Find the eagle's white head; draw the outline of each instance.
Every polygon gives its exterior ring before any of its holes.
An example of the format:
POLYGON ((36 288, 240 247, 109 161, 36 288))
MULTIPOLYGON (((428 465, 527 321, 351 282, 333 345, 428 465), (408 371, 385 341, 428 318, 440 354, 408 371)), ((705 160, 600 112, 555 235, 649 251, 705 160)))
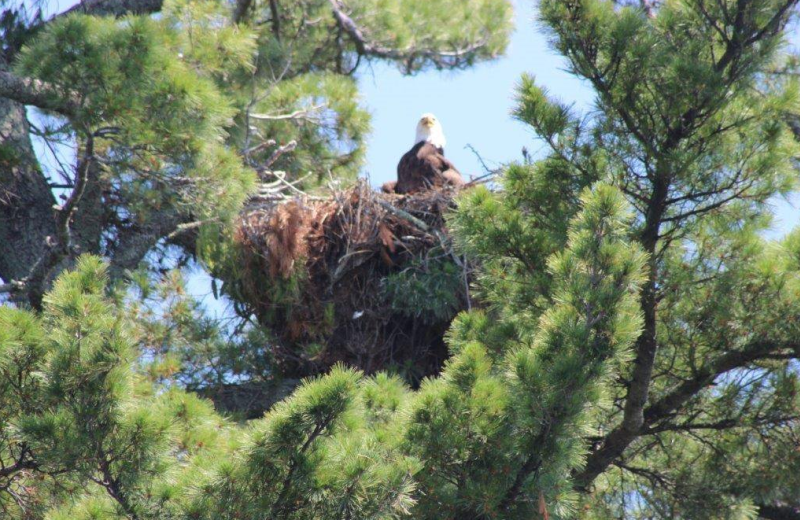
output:
POLYGON ((428 142, 439 148, 444 149, 446 142, 442 127, 438 119, 432 114, 426 113, 421 118, 417 126, 416 131, 415 145, 421 142, 428 142))

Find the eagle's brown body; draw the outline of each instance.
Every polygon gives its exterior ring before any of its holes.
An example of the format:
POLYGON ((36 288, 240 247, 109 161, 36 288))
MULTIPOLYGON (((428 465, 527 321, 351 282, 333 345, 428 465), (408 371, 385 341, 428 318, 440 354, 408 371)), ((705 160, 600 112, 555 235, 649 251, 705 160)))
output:
POLYGON ((450 185, 460 186, 464 184, 463 178, 455 167, 444 155, 443 150, 428 142, 419 142, 401 158, 397 168, 397 181, 394 191, 401 194, 413 193, 418 191, 450 185))

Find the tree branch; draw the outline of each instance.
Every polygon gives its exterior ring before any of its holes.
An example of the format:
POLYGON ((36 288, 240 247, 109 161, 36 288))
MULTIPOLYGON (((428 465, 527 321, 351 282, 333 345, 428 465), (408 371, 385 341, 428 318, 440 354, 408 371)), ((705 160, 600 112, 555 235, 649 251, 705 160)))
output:
POLYGON ((25 105, 31 105, 46 110, 57 112, 66 116, 73 116, 79 109, 78 101, 70 94, 62 91, 54 86, 35 79, 19 77, 9 72, 0 70, 0 97, 9 99, 25 105))
POLYGON ((701 390, 712 383, 719 376, 730 371, 747 365, 765 357, 778 350, 791 350, 795 352, 800 352, 800 343, 793 343, 777 345, 773 342, 762 340, 749 344, 744 350, 729 352, 723 355, 715 361, 697 372, 693 378, 684 382, 649 406, 644 413, 645 424, 648 425, 666 417, 684 404, 701 390))
POLYGON ((629 430, 624 421, 607 435, 598 449, 590 455, 583 471, 575 475, 575 488, 586 489, 596 477, 600 475, 644 430, 648 426, 659 420, 664 419, 677 410, 704 388, 713 383, 717 377, 732 370, 743 367, 755 361, 768 356, 776 350, 790 350, 800 353, 800 343, 776 344, 770 341, 760 340, 747 345, 743 350, 728 352, 698 371, 692 378, 684 382, 663 396, 644 410, 642 425, 634 431, 629 430))
POLYGON ((258 114, 254 113, 248 114, 250 118, 258 120, 277 120, 300 119, 311 119, 312 114, 316 113, 320 110, 326 108, 327 105, 325 103, 318 105, 314 105, 310 107, 285 114, 278 114, 274 115, 268 114, 258 114))
POLYGON ((716 422, 706 423, 688 421, 683 423, 677 424, 665 423, 644 429, 642 433, 648 435, 668 431, 681 431, 686 432, 698 430, 712 430, 717 431, 730 430, 736 428, 750 428, 758 426, 766 426, 773 427, 795 422, 799 420, 800 416, 794 415, 771 418, 759 417, 752 419, 748 419, 744 420, 740 417, 722 419, 716 422))
POLYGON ((292 140, 287 143, 278 147, 270 156, 261 167, 257 168, 257 172, 261 177, 270 172, 270 169, 282 156, 295 150, 298 144, 296 140, 292 140))
POLYGON ((22 444, 19 456, 14 463, 8 466, 0 464, 0 479, 6 480, 5 484, 0 485, 0 491, 8 490, 8 486, 18 473, 25 470, 34 470, 38 468, 38 465, 33 457, 31 450, 24 444, 22 444))
POLYGON ((411 46, 404 49, 396 49, 384 46, 369 39, 348 14, 344 13, 344 3, 340 0, 329 0, 337 24, 342 31, 347 34, 354 44, 359 55, 402 61, 406 63, 406 71, 410 73, 413 68, 413 61, 418 58, 430 60, 436 67, 443 68, 461 65, 461 60, 466 58, 471 54, 487 46, 487 40, 485 39, 463 48, 458 48, 451 51, 439 51, 419 48, 411 46))
POLYGON ((158 12, 162 9, 163 4, 163 0, 84 0, 67 10, 51 18, 48 22, 65 16, 74 13, 79 13, 100 16, 113 16, 118 17, 130 14, 135 15, 140 15, 158 12))
POLYGON ((36 463, 31 459, 23 452, 22 456, 12 465, 0 468, 0 478, 7 478, 11 477, 16 473, 23 470, 28 469, 32 469, 36 468, 36 463))
POLYGON ((283 518, 287 516, 289 511, 283 508, 288 496, 295 473, 300 463, 300 457, 302 457, 314 441, 328 429, 335 417, 331 416, 325 416, 322 421, 316 424, 314 429, 310 434, 298 451, 290 460, 287 474, 282 482, 281 491, 277 499, 273 504, 271 509, 273 518, 283 518))
POLYGON ((110 497, 116 501, 130 520, 138 520, 139 516, 125 491, 123 490, 119 479, 113 476, 110 467, 108 456, 104 454, 104 458, 100 464, 100 470, 104 479, 95 479, 95 482, 105 488, 110 497))

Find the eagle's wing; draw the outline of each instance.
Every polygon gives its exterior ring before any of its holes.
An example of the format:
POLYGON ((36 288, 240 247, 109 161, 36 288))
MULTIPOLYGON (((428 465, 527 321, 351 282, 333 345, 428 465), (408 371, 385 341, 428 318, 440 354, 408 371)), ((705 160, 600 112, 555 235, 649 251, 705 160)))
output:
POLYGON ((465 183, 461 174, 454 168, 445 171, 442 175, 448 184, 455 186, 463 186, 465 183))
POLYGON ((410 193, 434 187, 438 187, 448 184, 460 185, 464 184, 460 174, 454 166, 443 154, 438 148, 426 142, 421 142, 416 145, 403 156, 398 164, 397 173, 398 179, 396 187, 396 193, 410 193))
POLYGON ((402 156, 398 164, 397 171, 397 183, 395 189, 397 193, 409 193, 421 190, 426 188, 426 178, 431 178, 435 173, 429 161, 427 161, 427 153, 423 152, 424 145, 428 143, 418 143, 402 156))
POLYGON ((455 186, 463 186, 465 183, 461 174, 453 164, 453 163, 443 156, 442 152, 441 157, 443 164, 443 170, 441 175, 447 185, 448 184, 455 186))

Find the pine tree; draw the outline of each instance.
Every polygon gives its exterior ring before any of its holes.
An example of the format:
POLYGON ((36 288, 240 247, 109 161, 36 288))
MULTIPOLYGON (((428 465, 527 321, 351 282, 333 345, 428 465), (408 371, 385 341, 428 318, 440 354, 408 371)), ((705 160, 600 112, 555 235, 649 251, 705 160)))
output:
POLYGON ((39 307, 45 290, 60 271, 71 266, 80 254, 89 253, 108 257, 112 280, 126 280, 137 267, 186 262, 200 250, 209 264, 225 257, 226 233, 246 198, 256 194, 256 181, 273 182, 280 178, 306 190, 331 179, 353 180, 361 167, 370 117, 360 103, 354 73, 376 59, 393 64, 409 75, 430 68, 447 70, 465 68, 500 55, 508 43, 511 9, 507 0, 479 0, 468 4, 455 0, 385 2, 370 0, 345 3, 335 0, 201 2, 179 0, 87 1, 46 21, 28 5, 3 1, 3 54, 0 60, 0 124, 4 128, 0 153, 0 185, 6 194, 0 207, 0 242, 11 245, 0 250, 0 277, 16 302, 39 307), (30 117, 24 106, 36 107, 30 117), (46 151, 36 154, 34 142, 46 151))
POLYGON ((798 148, 790 123, 798 112, 797 81, 790 74, 770 79, 770 71, 782 68, 781 44, 797 2, 647 2, 627 7, 604 1, 542 2, 539 13, 555 48, 568 59, 571 73, 586 80, 596 92, 597 111, 583 116, 550 95, 527 76, 520 83, 517 117, 532 127, 552 152, 544 161, 510 166, 500 195, 478 190, 466 196, 456 220, 465 246, 485 259, 484 296, 490 304, 489 319, 463 318, 470 338, 487 338, 493 350, 504 351, 523 342, 530 327, 560 301, 542 267, 567 242, 563 218, 577 212, 576 195, 582 187, 598 181, 614 184, 625 196, 636 215, 626 233, 648 256, 639 304, 644 326, 632 349, 630 362, 618 364, 592 414, 591 429, 583 434, 586 459, 570 475, 575 491, 592 494, 581 499, 586 516, 726 518, 752 514, 772 518, 796 517, 800 503, 793 474, 797 466, 797 355, 795 233, 776 243, 761 236, 770 224, 770 200, 796 188, 798 148))
POLYGON ((233 429, 190 396, 178 390, 159 392, 134 369, 133 343, 123 311, 105 297, 106 267, 95 258, 85 256, 74 272, 61 276, 48 296, 39 321, 28 311, 3 309, 2 380, 12 397, 5 403, 3 467, 8 468, 3 506, 12 514, 35 514, 37 497, 50 495, 41 508, 64 518, 264 518, 423 518, 529 515, 539 504, 525 499, 534 485, 541 497, 565 494, 569 471, 580 466, 581 432, 590 417, 586 404, 598 400, 611 365, 622 361, 641 327, 635 296, 642 277, 643 255, 637 246, 625 243, 626 204, 615 188, 601 185, 583 195, 583 210, 574 220, 567 250, 549 262, 559 303, 543 316, 529 346, 496 358, 478 341, 465 341, 439 379, 427 381, 414 396, 399 379, 381 374, 369 379, 341 366, 325 376, 308 382, 245 431, 233 429), (533 398, 553 387, 551 402, 533 398), (228 439, 237 434, 244 437, 232 444, 228 439), (530 452, 522 465, 517 458, 530 452))
MULTIPOLYGON (((382 373, 368 378, 343 365, 307 382, 263 417, 243 425, 219 417, 205 401, 161 381, 147 358, 136 350, 142 338, 166 335, 160 327, 134 324, 126 293, 106 290, 112 265, 84 256, 73 271, 60 276, 38 310, 0 308, 0 508, 11 518, 440 518, 799 518, 800 414, 797 361, 800 356, 800 235, 797 230, 780 239, 764 238, 771 221, 770 200, 795 189, 800 148, 793 132, 800 109, 794 64, 783 59, 781 46, 797 0, 680 0, 624 5, 602 0, 541 1, 539 13, 556 49, 568 59, 572 73, 587 80, 598 94, 596 111, 580 115, 525 76, 519 85, 516 117, 532 127, 550 149, 546 158, 509 165, 498 189, 476 188, 464 192, 450 221, 461 249, 480 263, 479 308, 459 315, 447 337, 452 355, 441 373, 412 391, 400 379, 382 373)), ((86 22, 101 39, 104 23, 86 22)), ((120 38, 129 45, 134 34, 122 31, 120 38)), ((45 59, 26 66, 47 67, 45 59)))
MULTIPOLYGON (((190 388, 242 400, 230 381, 233 377, 249 403, 265 395, 280 377, 271 358, 263 322, 254 326, 253 309, 231 281, 241 279, 241 247, 234 242, 235 221, 274 184, 312 192, 324 185, 350 186, 362 168, 370 117, 358 96, 357 73, 377 61, 394 65, 407 75, 430 69, 457 70, 496 58, 504 52, 511 28, 511 7, 508 0, 479 0, 468 5, 457 0, 382 2, 374 0, 343 3, 331 0, 210 2, 174 0, 89 1, 45 20, 36 3, 0 0, 2 53, 0 57, 0 263, 0 299, 38 310, 46 291, 60 272, 71 268, 82 253, 106 257, 112 284, 132 282, 139 288, 158 285, 177 289, 172 295, 160 290, 138 309, 177 302, 173 313, 143 316, 152 329, 140 328, 139 344, 152 355, 153 377, 173 377, 190 388), (199 311, 173 282, 185 266, 201 267, 213 275, 215 296, 228 296, 235 310, 248 337, 232 338, 199 311), (171 333, 157 338, 159 329, 171 333)), ((247 413, 260 413, 268 404, 247 413)))
POLYGON ((0 509, 11 518, 38 518, 46 513, 54 518, 84 518, 109 517, 132 518, 169 518, 174 508, 170 504, 181 460, 190 458, 207 447, 206 451, 216 450, 222 439, 217 430, 224 424, 209 405, 188 394, 168 389, 155 394, 152 386, 132 369, 136 353, 127 329, 128 325, 106 297, 107 267, 95 257, 82 257, 75 271, 61 276, 45 300, 42 316, 34 317, 28 312, 5 307, 0 309, 0 361, 3 396, 2 441, 0 451, 2 466, 0 509))

